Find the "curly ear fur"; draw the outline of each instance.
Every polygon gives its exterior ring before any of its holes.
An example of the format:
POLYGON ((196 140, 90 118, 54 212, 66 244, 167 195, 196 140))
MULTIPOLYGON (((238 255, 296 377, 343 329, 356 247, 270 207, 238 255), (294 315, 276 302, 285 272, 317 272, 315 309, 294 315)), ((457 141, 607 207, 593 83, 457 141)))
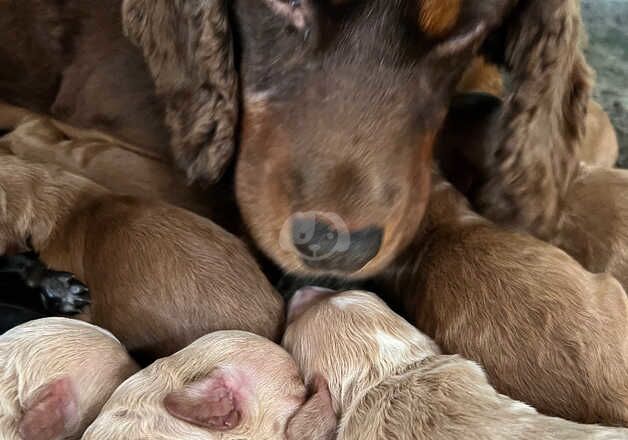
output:
POLYGON ((157 94, 164 100, 166 108, 166 123, 172 134, 171 142, 175 161, 186 170, 190 180, 203 179, 213 183, 220 178, 234 153, 235 131, 238 113, 238 80, 234 65, 233 44, 229 23, 227 7, 224 0, 124 0, 122 13, 125 32, 130 39, 142 49, 155 82, 157 94))
POLYGON ((562 201, 578 164, 578 152, 585 135, 586 115, 592 87, 592 73, 585 60, 582 50, 583 30, 578 0, 520 0, 506 25, 505 64, 511 75, 511 87, 493 137, 492 154, 486 166, 489 171, 489 179, 480 191, 477 206, 483 214, 498 222, 527 230, 541 238, 551 237, 558 223, 562 201))

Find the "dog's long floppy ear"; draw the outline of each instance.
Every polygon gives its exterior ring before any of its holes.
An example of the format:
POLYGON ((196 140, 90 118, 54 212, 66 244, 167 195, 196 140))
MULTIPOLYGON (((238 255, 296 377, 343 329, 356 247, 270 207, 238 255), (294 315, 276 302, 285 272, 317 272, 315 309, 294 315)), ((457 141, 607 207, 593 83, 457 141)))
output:
POLYGON ((503 61, 511 79, 511 84, 501 113, 493 134, 487 160, 488 179, 479 192, 476 207, 486 216, 502 224, 526 230, 542 238, 550 238, 559 220, 561 202, 578 165, 577 154, 585 134, 586 115, 592 87, 592 74, 583 55, 583 28, 578 0, 518 0, 500 32, 501 48, 497 57, 503 61))
POLYGON ((141 48, 155 82, 157 94, 164 101, 166 108, 166 123, 172 134, 171 141, 174 159, 187 173, 190 179, 214 182, 220 178, 234 153, 235 132, 238 114, 238 80, 234 65, 233 43, 225 0, 124 0, 122 15, 126 35, 141 48))

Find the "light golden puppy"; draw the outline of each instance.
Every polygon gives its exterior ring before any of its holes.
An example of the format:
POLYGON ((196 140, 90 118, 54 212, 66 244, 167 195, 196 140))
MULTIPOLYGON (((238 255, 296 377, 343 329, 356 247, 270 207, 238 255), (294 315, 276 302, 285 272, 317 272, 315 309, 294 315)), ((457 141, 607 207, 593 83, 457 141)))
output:
POLYGON ((313 418, 331 421, 330 413, 340 414, 337 440, 441 440, 478 439, 611 440, 628 439, 628 430, 580 424, 541 415, 529 406, 499 394, 492 388, 480 366, 459 356, 442 355, 435 343, 393 312, 372 293, 353 291, 337 294, 307 287, 298 292, 291 302, 289 324, 283 345, 293 354, 308 381, 320 374, 329 386, 313 396, 293 420, 292 425, 301 425, 315 431, 322 425, 312 423, 313 418))
MULTIPOLYGON (((46 264, 53 269, 72 273, 89 287, 92 301, 90 311, 81 317, 114 332, 130 351, 148 361, 174 353, 205 334, 219 330, 245 330, 273 339, 279 339, 283 325, 283 300, 271 286, 242 242, 210 221, 185 210, 160 202, 113 194, 93 182, 49 165, 32 164, 8 155, 0 158, 0 253, 9 248, 32 247, 46 264)), ((71 306, 73 298, 71 291, 57 301, 71 306)))
POLYGON ((115 392, 97 419, 85 433, 83 440, 267 440, 284 439, 287 424, 305 400, 306 390, 296 365, 288 353, 277 345, 259 336, 237 331, 223 331, 205 336, 174 355, 158 361, 129 379, 115 392))
POLYGON ((16 327, 0 337, 0 439, 5 440, 69 440, 80 439, 83 432, 94 419, 113 392, 121 383, 137 371, 137 366, 114 336, 98 327, 79 321, 62 318, 45 318, 16 327))

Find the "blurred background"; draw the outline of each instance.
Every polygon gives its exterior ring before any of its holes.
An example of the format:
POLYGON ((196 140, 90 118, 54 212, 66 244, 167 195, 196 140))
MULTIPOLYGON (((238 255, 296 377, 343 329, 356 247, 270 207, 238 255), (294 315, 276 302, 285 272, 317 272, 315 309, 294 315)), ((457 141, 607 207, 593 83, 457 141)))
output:
POLYGON ((589 33, 589 46, 587 50, 588 59, 597 72, 597 85, 595 93, 596 98, 610 115, 617 131, 620 148, 620 165, 624 168, 628 168, 628 0, 582 0, 582 10, 589 33))

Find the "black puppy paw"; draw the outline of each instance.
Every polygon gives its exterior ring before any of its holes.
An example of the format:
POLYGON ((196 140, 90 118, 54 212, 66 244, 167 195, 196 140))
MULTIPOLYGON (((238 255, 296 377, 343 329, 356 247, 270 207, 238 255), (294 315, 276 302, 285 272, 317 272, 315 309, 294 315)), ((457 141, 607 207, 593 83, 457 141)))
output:
POLYGON ((47 270, 42 275, 38 283, 41 290, 41 295, 44 306, 49 313, 69 316, 79 314, 90 304, 89 291, 87 287, 79 281, 70 273, 47 270))

